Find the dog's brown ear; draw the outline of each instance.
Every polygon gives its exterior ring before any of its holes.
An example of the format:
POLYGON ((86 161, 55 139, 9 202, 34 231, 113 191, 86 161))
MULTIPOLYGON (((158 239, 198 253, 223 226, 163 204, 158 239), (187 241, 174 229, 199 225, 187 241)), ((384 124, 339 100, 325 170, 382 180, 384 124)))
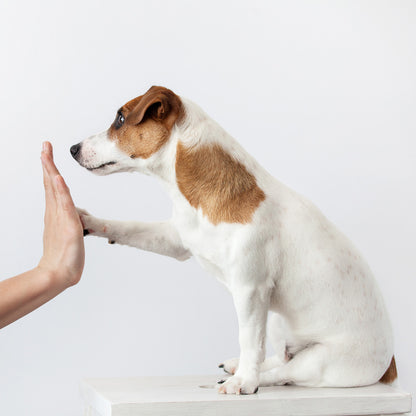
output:
POLYGON ((126 120, 129 124, 137 125, 149 117, 153 118, 154 120, 163 121, 168 129, 170 129, 176 121, 179 116, 182 115, 182 103, 179 97, 170 90, 164 87, 156 86, 152 86, 141 98, 137 104, 129 114, 127 115, 126 120))

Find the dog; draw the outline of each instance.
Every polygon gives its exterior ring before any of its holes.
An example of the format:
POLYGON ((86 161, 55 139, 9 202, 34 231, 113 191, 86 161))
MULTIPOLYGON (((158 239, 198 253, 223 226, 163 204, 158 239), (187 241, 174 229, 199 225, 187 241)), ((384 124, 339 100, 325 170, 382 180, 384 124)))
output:
POLYGON ((110 128, 71 147, 71 154, 81 166, 98 175, 135 171, 154 176, 159 179, 173 201, 173 213, 170 221, 151 223, 110 221, 97 218, 82 210, 78 210, 86 233, 106 238, 112 243, 122 244, 172 257, 182 261, 194 256, 200 264, 222 282, 232 294, 238 318, 239 330, 240 358, 226 360, 219 366, 232 375, 218 383, 218 392, 229 394, 251 394, 257 392, 259 386, 292 384, 315 387, 348 387, 369 385, 378 382, 392 383, 397 377, 393 348, 392 328, 382 295, 368 266, 352 243, 310 202, 275 179, 224 130, 197 105, 166 88, 153 86, 145 94, 131 100, 120 108, 110 128), (266 325, 276 355, 265 359, 266 325))

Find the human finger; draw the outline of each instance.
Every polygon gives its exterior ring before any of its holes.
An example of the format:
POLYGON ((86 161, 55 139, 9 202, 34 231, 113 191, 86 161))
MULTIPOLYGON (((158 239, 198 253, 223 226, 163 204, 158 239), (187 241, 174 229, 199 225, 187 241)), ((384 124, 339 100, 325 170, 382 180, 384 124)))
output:
POLYGON ((56 193, 54 189, 54 185, 51 177, 47 169, 44 154, 42 151, 41 157, 43 177, 44 190, 45 194, 45 218, 52 207, 56 206, 56 193))
POLYGON ((44 153, 42 153, 41 157, 44 174, 45 198, 46 205, 46 209, 53 206, 56 206, 57 202, 57 193, 56 184, 54 180, 54 170, 50 163, 50 158, 44 153))
POLYGON ((41 156, 47 170, 51 176, 52 177, 53 177, 60 174, 53 160, 53 156, 52 145, 48 142, 44 142, 42 154, 41 156))
POLYGON ((66 184, 64 179, 60 174, 54 177, 58 193, 58 197, 59 203, 63 210, 67 212, 75 218, 79 219, 73 200, 71 196, 69 188, 66 184))
POLYGON ((42 151, 45 153, 53 160, 53 148, 52 144, 48 141, 44 141, 42 144, 42 151))
POLYGON ((45 193, 45 198, 49 198, 53 196, 53 185, 52 185, 50 176, 48 172, 44 163, 43 159, 41 159, 42 165, 43 181, 45 193))

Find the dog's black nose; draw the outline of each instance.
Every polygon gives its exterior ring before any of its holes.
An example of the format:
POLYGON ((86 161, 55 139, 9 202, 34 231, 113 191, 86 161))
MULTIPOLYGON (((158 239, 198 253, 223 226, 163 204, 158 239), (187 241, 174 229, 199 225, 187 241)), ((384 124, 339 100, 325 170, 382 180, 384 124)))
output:
POLYGON ((81 144, 79 142, 78 144, 71 146, 70 151, 72 156, 76 159, 79 153, 81 148, 81 144))

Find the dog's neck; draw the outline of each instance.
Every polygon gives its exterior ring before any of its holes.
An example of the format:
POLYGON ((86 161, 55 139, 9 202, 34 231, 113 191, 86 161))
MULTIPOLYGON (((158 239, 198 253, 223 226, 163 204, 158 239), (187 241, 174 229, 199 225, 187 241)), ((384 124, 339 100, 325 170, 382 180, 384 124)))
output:
POLYGON ((263 191, 259 186, 258 177, 264 177, 262 168, 228 133, 197 106, 190 101, 184 100, 185 116, 182 121, 176 124, 168 141, 148 165, 148 170, 151 175, 157 177, 162 183, 175 205, 176 200, 181 204, 185 200, 195 208, 201 208, 204 213, 214 224, 220 222, 247 222, 251 219, 252 213, 251 207, 257 207, 265 197, 263 191), (241 207, 245 205, 239 203, 244 200, 250 200, 249 209, 244 211, 241 207))
POLYGON ((162 183, 170 189, 177 189, 177 183, 175 166, 178 143, 182 143, 185 147, 195 147, 215 143, 235 141, 226 131, 206 114, 198 105, 187 99, 181 98, 184 108, 185 115, 182 120, 176 123, 171 132, 171 136, 165 145, 155 154, 138 167, 137 171, 154 176, 162 181, 162 183), (228 140, 222 140, 225 136, 228 140))

